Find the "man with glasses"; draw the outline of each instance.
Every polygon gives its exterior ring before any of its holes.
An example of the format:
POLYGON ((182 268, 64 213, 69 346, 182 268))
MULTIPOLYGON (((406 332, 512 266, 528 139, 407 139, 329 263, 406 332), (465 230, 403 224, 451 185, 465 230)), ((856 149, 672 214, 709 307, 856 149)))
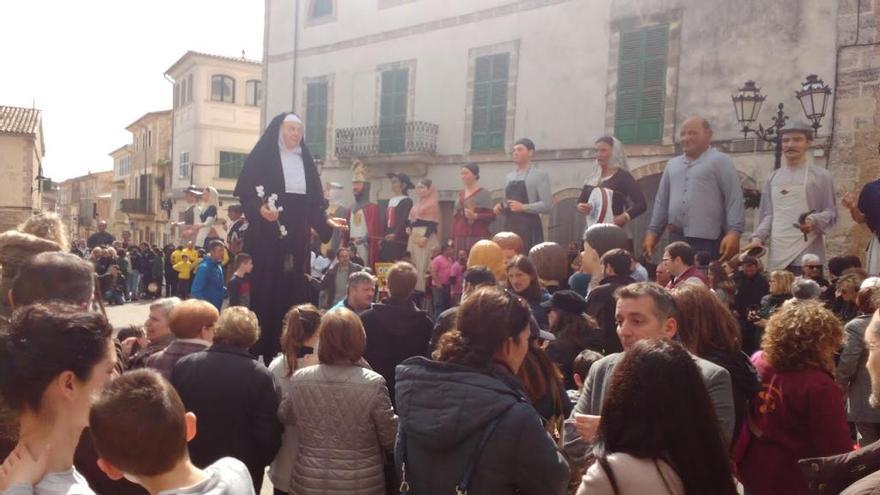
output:
POLYGON ((760 219, 748 248, 763 246, 768 240, 769 252, 766 270, 788 270, 799 276, 806 267, 798 262, 804 254, 815 254, 821 262, 825 258, 824 235, 836 225, 837 210, 833 180, 830 173, 826 169, 811 164, 808 155, 813 139, 813 129, 805 124, 790 123, 779 131, 785 159, 785 165, 772 173, 763 188, 760 207, 760 219))
POLYGON ((802 277, 813 280, 820 286, 822 293, 822 299, 826 301, 829 297, 833 299, 834 295, 831 284, 823 275, 823 265, 818 255, 810 253, 801 256, 802 277))
POLYGON ((672 276, 672 280, 667 284, 667 289, 673 289, 685 285, 693 284, 708 287, 708 282, 705 276, 699 268, 694 265, 695 253, 693 249, 688 243, 681 241, 669 243, 665 250, 661 262, 672 276))

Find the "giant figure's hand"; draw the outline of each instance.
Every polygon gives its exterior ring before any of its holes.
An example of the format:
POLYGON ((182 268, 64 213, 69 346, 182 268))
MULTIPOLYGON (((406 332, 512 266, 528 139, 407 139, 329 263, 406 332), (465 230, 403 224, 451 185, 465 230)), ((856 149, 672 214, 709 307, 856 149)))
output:
POLYGON ((737 255, 740 249, 740 233, 733 231, 727 233, 721 241, 719 249, 720 253, 719 261, 723 262, 732 258, 737 255))
POLYGON ((643 251, 646 257, 651 257, 656 246, 658 242, 658 236, 654 232, 648 231, 645 235, 642 246, 643 251))

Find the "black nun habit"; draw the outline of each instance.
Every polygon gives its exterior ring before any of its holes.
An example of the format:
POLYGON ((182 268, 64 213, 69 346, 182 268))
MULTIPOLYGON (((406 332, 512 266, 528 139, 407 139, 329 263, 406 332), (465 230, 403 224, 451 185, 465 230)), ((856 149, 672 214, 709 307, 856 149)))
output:
POLYGON ((298 149, 284 151, 286 156, 295 152, 297 166, 301 157, 305 181, 305 194, 286 193, 285 174, 281 156, 281 127, 289 113, 282 113, 272 120, 247 158, 234 190, 234 195, 239 199, 249 224, 245 234, 254 265, 251 275, 251 308, 257 315, 261 329, 260 338, 251 350, 254 355, 262 355, 267 364, 278 352, 282 318, 290 307, 307 301, 305 274, 310 272, 309 240, 313 228, 325 243, 332 236, 332 228, 327 225, 326 206, 319 174, 312 157, 303 139, 298 149), (260 213, 260 209, 273 193, 277 195, 276 205, 282 207, 277 223, 267 221, 260 213), (258 196, 258 188, 262 189, 263 197, 258 196))

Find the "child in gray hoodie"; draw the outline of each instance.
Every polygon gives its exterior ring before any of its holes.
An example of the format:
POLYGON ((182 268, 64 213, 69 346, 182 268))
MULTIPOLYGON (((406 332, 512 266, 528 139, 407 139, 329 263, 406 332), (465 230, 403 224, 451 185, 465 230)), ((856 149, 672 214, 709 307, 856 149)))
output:
POLYGON ((90 417, 91 431, 99 457, 98 466, 112 479, 125 478, 144 487, 152 495, 255 495, 251 477, 245 465, 239 460, 229 457, 222 458, 203 469, 196 468, 190 461, 186 443, 196 436, 196 416, 186 411, 175 389, 155 371, 143 369, 126 373, 108 384, 91 408, 90 417))

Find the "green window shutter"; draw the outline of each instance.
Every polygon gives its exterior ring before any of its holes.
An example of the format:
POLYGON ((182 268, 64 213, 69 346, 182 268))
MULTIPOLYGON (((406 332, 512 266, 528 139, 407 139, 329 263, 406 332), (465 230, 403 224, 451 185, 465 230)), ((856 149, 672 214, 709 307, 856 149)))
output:
POLYGON ((472 110, 473 114, 471 144, 472 151, 491 150, 503 149, 506 126, 510 53, 502 53, 493 55, 478 57, 475 61, 473 103, 472 110))
POLYGON ((668 26, 664 25, 620 34, 617 99, 615 111, 615 136, 625 143, 657 143, 662 140, 664 120, 668 37, 668 26))
POLYGON ((381 79, 380 113, 379 124, 379 152, 386 153, 403 152, 405 148, 407 107, 409 84, 409 68, 383 71, 381 79))
POLYGON ((222 178, 232 178, 237 179, 241 172, 245 161, 248 155, 243 153, 238 153, 221 151, 219 159, 219 176, 222 178))
POLYGON ((307 86, 307 97, 305 129, 305 136, 307 145, 313 157, 317 157, 326 158, 327 146, 327 126, 328 104, 328 82, 321 82, 309 83, 307 86))

